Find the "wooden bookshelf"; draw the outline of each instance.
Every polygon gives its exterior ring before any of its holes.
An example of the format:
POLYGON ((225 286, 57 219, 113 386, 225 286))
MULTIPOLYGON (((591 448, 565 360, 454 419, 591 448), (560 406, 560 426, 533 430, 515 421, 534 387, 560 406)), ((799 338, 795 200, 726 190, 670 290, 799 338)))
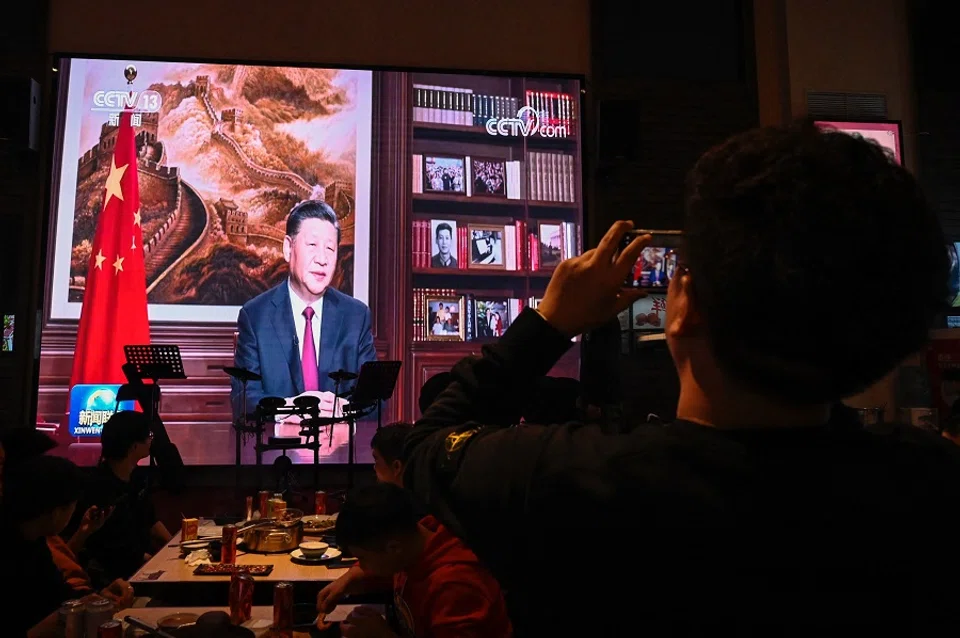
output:
MULTIPOLYGON (((521 162, 522 199, 509 199, 461 194, 413 192, 412 180, 423 178, 413 174, 410 160, 406 164, 411 177, 403 219, 412 245, 414 221, 447 220, 456 221, 458 229, 467 224, 506 224, 523 220, 527 233, 536 231, 540 221, 572 222, 578 231, 574 249, 579 253, 583 248, 582 151, 577 110, 568 135, 561 137, 492 136, 478 121, 483 115, 473 114, 473 122, 465 112, 443 114, 449 121, 418 121, 417 103, 424 103, 416 86, 472 91, 475 96, 495 96, 512 101, 508 105, 525 106, 527 90, 569 95, 574 106, 579 110, 579 86, 572 80, 554 81, 535 78, 413 73, 408 75, 407 88, 409 132, 409 156, 447 155, 521 162), (572 156, 572 201, 549 201, 531 198, 531 153, 561 153, 572 156)), ((406 410, 408 419, 416 416, 415 399, 421 385, 432 375, 449 369, 465 355, 478 354, 485 341, 413 341, 413 289, 453 289, 459 294, 473 294, 478 299, 520 299, 526 304, 529 299, 542 297, 553 269, 530 270, 527 236, 521 238, 526 261, 515 270, 455 269, 416 267, 410 262, 407 292, 410 342, 405 354, 404 375, 409 394, 414 399, 406 410)), ((573 348, 552 373, 562 376, 579 376, 579 348, 573 348)), ((464 96, 454 95, 454 103, 464 105, 464 96)))

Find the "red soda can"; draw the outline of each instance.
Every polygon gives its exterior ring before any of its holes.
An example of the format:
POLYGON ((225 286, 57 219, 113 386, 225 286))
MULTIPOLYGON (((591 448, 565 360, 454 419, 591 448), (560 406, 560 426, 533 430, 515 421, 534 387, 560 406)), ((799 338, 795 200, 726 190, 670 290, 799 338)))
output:
POLYGON ((122 622, 115 620, 110 620, 100 625, 97 631, 97 638, 122 638, 122 622))
POLYGON ((276 635, 282 638, 292 638, 294 626, 294 604, 293 587, 292 583, 286 582, 280 582, 275 585, 274 592, 273 623, 273 628, 276 635))
POLYGON ((259 503, 258 501, 260 516, 260 518, 267 518, 267 512, 268 502, 271 495, 269 491, 263 490, 258 493, 259 503))
POLYGON ((325 492, 321 490, 317 490, 315 494, 315 509, 314 514, 319 515, 326 514, 327 510, 327 497, 325 492))
POLYGON ((231 577, 229 593, 229 603, 231 623, 235 625, 241 624, 251 619, 252 615, 252 607, 255 582, 252 576, 248 573, 242 571, 234 573, 231 577))
POLYGON ((237 548, 238 529, 235 525, 229 524, 222 527, 221 564, 235 564, 236 560, 237 548))

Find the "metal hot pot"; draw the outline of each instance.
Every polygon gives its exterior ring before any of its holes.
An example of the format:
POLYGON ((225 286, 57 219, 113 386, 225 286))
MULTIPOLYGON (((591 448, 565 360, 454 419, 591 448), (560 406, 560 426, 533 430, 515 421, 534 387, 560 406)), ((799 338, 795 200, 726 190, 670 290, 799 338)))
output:
POLYGON ((287 509, 282 511, 280 518, 261 520, 244 527, 239 530, 243 545, 248 552, 261 553, 271 553, 290 552, 297 548, 303 540, 303 526, 302 519, 303 513, 299 510, 287 509))

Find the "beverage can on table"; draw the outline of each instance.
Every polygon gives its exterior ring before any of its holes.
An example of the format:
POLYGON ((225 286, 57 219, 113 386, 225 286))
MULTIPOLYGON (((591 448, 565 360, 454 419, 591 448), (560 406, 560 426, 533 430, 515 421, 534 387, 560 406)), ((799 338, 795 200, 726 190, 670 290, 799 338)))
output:
POLYGON ((327 497, 325 492, 321 490, 317 490, 315 494, 315 509, 314 514, 318 515, 322 515, 327 513, 327 497))
POLYGON ((258 502, 259 507, 260 517, 263 518, 268 518, 268 502, 270 498, 270 491, 263 490, 258 493, 259 503, 258 502))
POLYGON ((253 520, 253 496, 247 496, 245 506, 245 521, 249 521, 253 520))
POLYGON ((61 634, 67 638, 83 638, 85 633, 85 619, 86 607, 85 603, 79 600, 71 600, 63 603, 60 608, 59 613, 59 623, 61 634))
POLYGON ((229 593, 229 603, 231 623, 237 625, 241 624, 251 619, 252 615, 252 607, 255 581, 249 573, 243 572, 236 572, 231 577, 229 593))
POLYGON ((199 521, 197 518, 185 518, 182 520, 181 535, 181 542, 196 540, 198 539, 199 521))
POLYGON ((97 638, 123 638, 122 623, 116 620, 110 620, 100 625, 97 631, 97 638))
POLYGON ((235 564, 237 551, 238 528, 233 524, 223 525, 222 532, 221 564, 235 564))
POLYGON ((273 625, 274 631, 284 638, 292 638, 294 626, 294 606, 293 585, 289 582, 280 582, 275 585, 274 590, 273 625))
POLYGON ((96 598, 86 603, 85 616, 86 637, 92 638, 98 635, 98 630, 101 625, 113 619, 116 609, 112 601, 104 598, 96 598))
POLYGON ((282 511, 286 509, 286 502, 281 498, 275 496, 268 501, 268 506, 267 508, 268 514, 267 518, 277 518, 282 511))

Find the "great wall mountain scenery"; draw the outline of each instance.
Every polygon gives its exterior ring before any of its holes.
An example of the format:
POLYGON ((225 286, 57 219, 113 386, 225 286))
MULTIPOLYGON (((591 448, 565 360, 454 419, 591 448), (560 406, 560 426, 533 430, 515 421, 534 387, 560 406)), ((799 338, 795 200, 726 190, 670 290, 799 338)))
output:
MULTIPOLYGON (((163 99, 159 113, 144 113, 135 129, 148 295, 149 303, 238 306, 281 281, 287 274, 281 251, 287 214, 295 203, 308 198, 325 200, 336 210, 343 231, 335 287, 350 294, 353 290, 357 117, 349 71, 228 65, 164 65, 161 79, 137 88, 158 91, 163 99)), ((91 247, 117 132, 105 112, 85 111, 81 127, 99 127, 98 140, 79 157, 70 271, 70 301, 81 302, 91 247)))

